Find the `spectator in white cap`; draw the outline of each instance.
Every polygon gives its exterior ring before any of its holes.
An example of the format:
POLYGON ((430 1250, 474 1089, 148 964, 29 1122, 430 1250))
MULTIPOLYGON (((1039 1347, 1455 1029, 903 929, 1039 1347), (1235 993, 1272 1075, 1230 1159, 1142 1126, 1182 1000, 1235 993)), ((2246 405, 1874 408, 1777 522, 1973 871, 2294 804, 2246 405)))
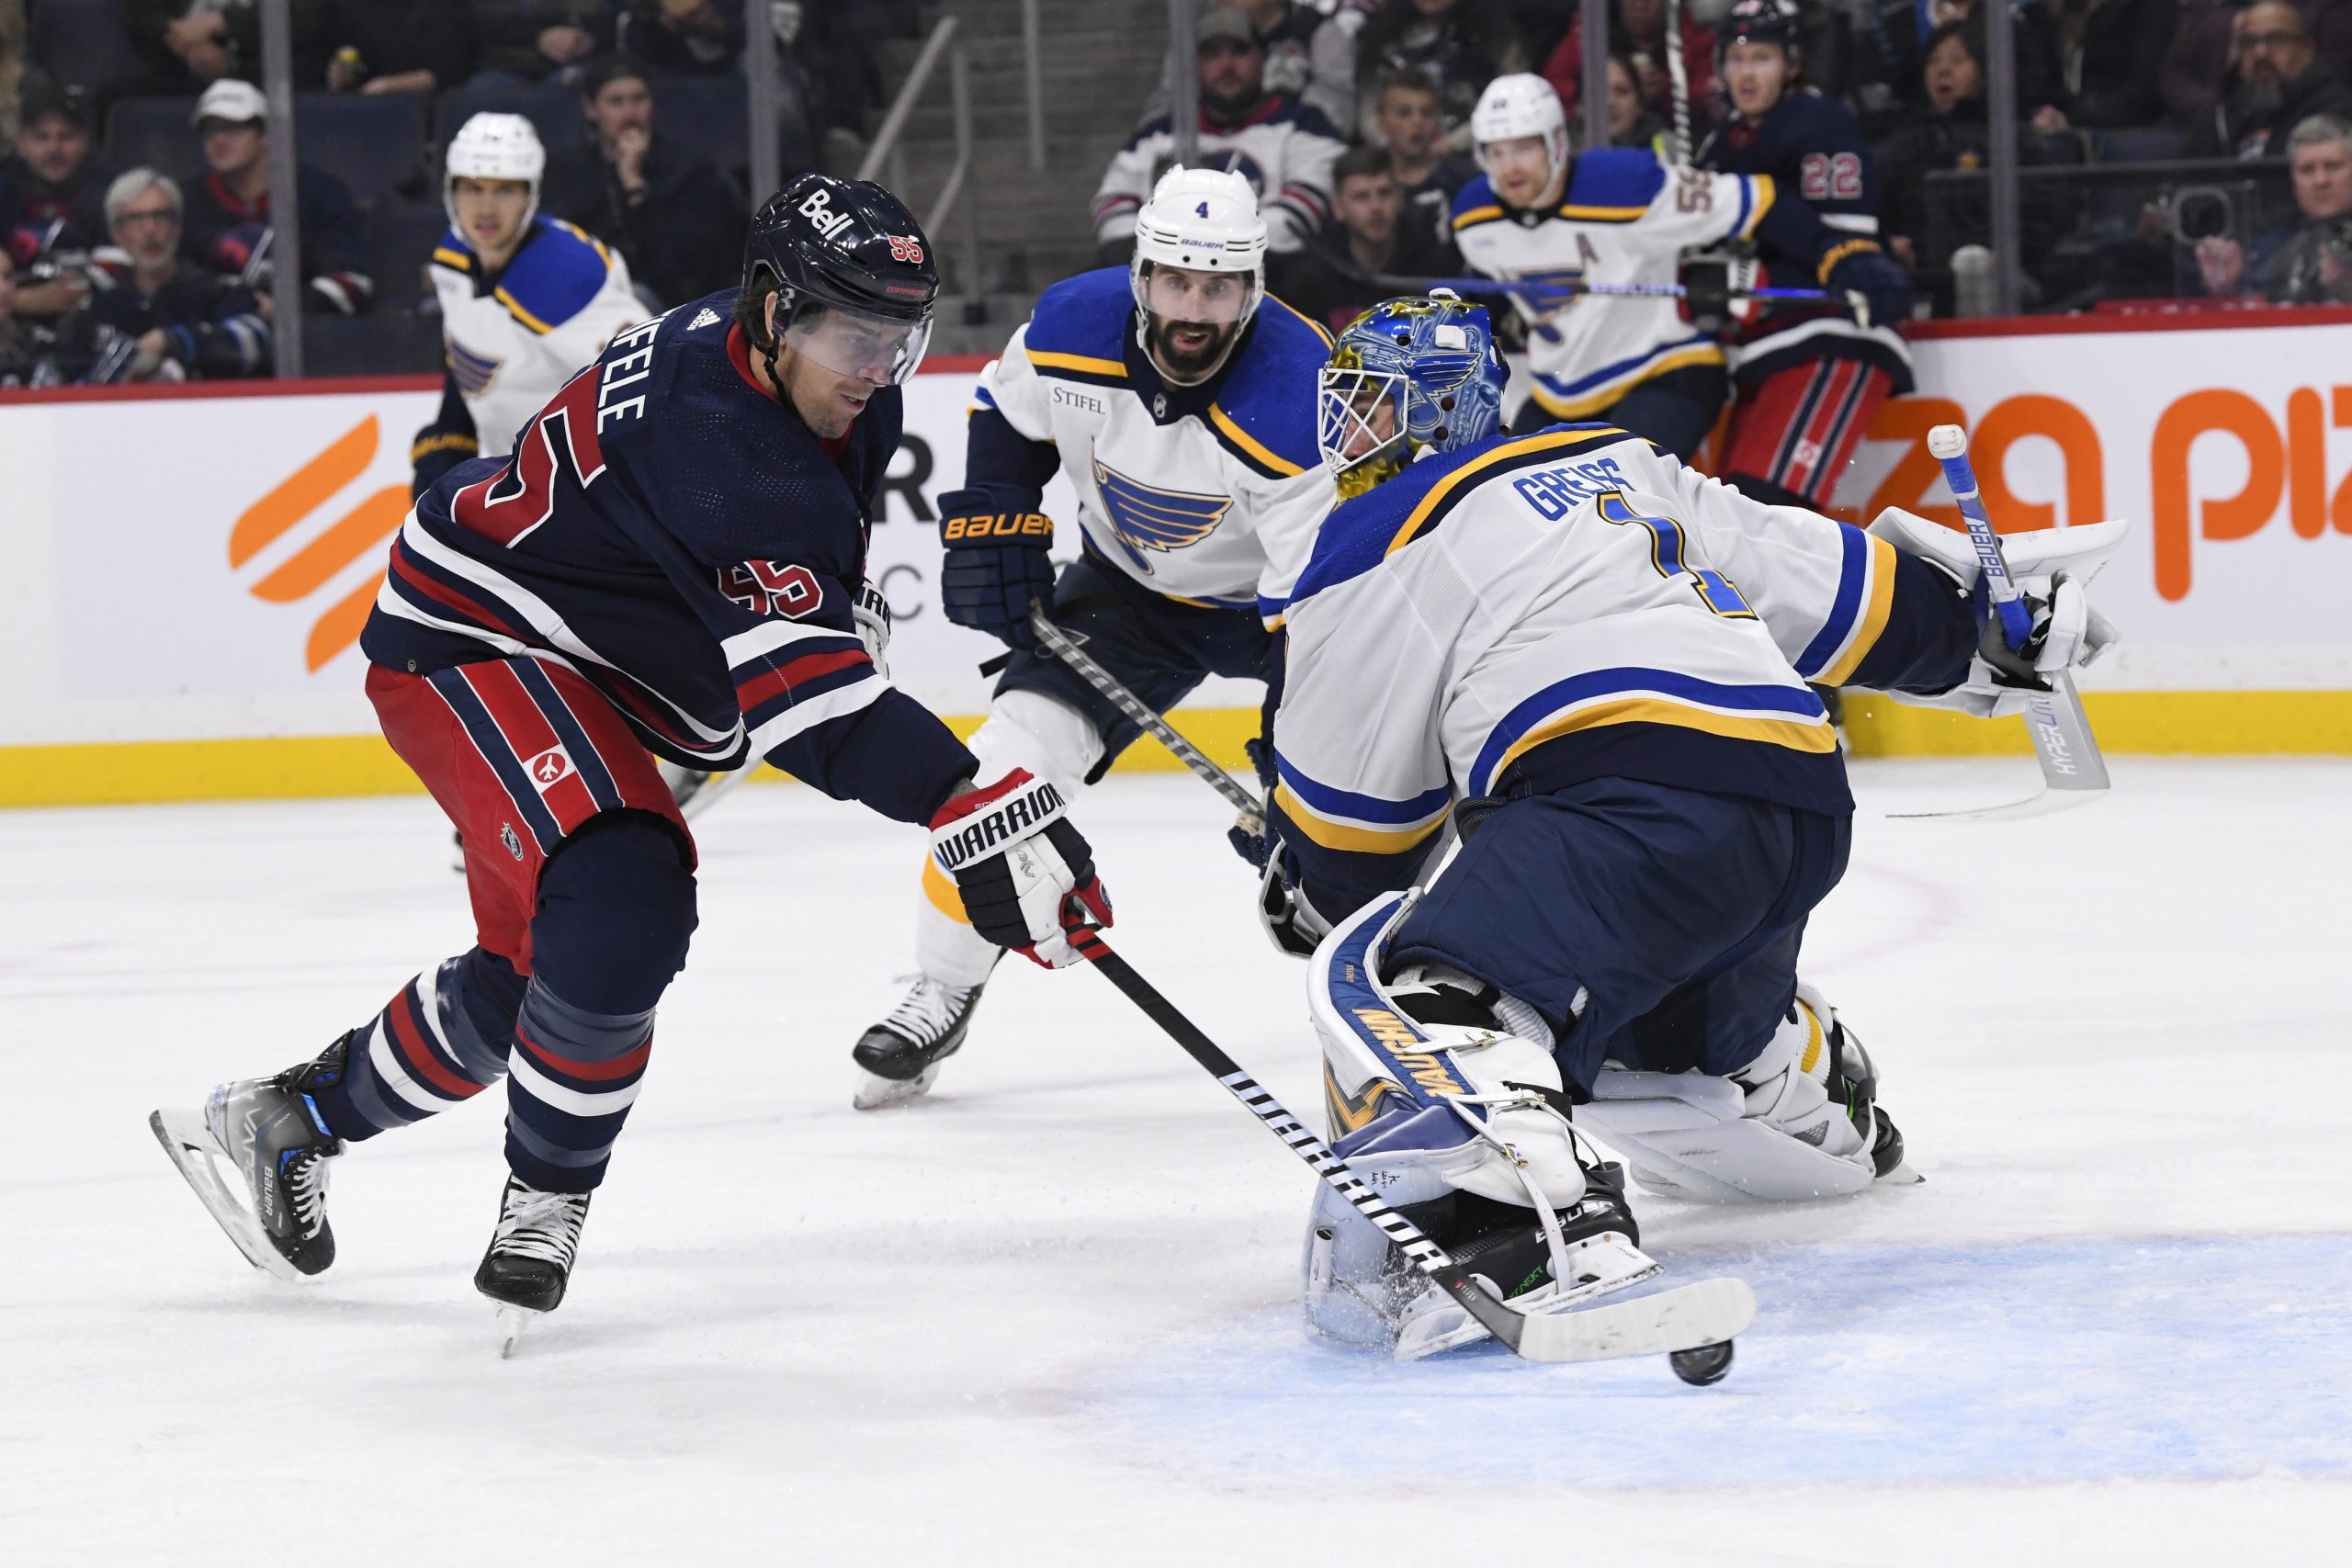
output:
MULTIPOLYGON (((190 117, 201 141, 208 175, 187 193, 182 251, 198 265, 238 279, 266 299, 273 294, 275 238, 270 211, 267 103, 260 89, 244 81, 222 78, 206 88, 190 117)), ((374 286, 360 211, 345 183, 325 170, 301 164, 297 170, 301 264, 307 276, 306 308, 348 315, 366 310, 373 300, 374 286)))

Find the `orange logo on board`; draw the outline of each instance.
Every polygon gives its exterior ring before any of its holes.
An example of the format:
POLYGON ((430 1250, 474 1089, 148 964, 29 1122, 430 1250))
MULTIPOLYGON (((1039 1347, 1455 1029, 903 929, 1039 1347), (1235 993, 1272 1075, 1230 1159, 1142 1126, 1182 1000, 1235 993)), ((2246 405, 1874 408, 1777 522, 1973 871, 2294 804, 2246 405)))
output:
MULTIPOLYGON (((244 512, 233 525, 228 544, 231 568, 241 568, 266 547, 313 518, 373 464, 379 444, 379 420, 372 413, 319 453, 244 512)), ((292 554, 248 587, 254 596, 270 604, 295 604, 308 599, 356 562, 381 547, 405 519, 411 502, 403 483, 378 490, 319 527, 292 554)), ((306 668, 316 671, 356 641, 384 579, 379 571, 360 587, 324 608, 311 628, 305 646, 306 668)))

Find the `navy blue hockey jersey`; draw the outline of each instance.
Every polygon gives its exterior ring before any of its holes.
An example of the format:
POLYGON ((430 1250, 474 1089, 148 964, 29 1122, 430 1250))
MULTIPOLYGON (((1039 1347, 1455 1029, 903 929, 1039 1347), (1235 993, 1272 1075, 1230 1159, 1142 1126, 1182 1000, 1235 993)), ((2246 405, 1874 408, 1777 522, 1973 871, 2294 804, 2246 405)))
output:
MULTIPOLYGON (((1798 195, 1830 230, 1875 242, 1879 236, 1878 198, 1871 166, 1856 117, 1842 102, 1808 88, 1785 94, 1759 120, 1736 117, 1706 137, 1694 159, 1699 167, 1772 178, 1780 192, 1798 195)), ((1825 357, 1859 359, 1888 371, 1898 395, 1913 389, 1909 353, 1893 322, 1864 328, 1839 310, 1823 305, 1781 303, 1763 310, 1741 330, 1732 354, 1735 373, 1744 380, 1758 379, 1801 361, 1825 357)), ((1770 285, 1814 288, 1813 257, 1785 257, 1766 240, 1758 246, 1770 285)))
POLYGON ((605 694, 655 754, 697 769, 734 769, 759 755, 821 789, 904 821, 924 822, 975 760, 936 716, 887 682, 858 637, 851 611, 862 581, 876 495, 902 431, 899 389, 881 389, 840 443, 827 443, 756 385, 729 291, 688 303, 620 335, 522 429, 511 457, 460 463, 424 492, 394 542, 389 578, 361 639, 372 663, 418 672, 521 654, 567 664, 605 694))

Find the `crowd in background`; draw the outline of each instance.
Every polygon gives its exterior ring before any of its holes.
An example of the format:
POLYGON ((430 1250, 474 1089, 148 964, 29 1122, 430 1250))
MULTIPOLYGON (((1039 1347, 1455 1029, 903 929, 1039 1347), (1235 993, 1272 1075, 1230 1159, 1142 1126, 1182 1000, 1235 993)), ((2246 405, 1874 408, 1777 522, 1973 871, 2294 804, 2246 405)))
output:
MULTIPOLYGON (((293 77, 304 126, 298 188, 304 309, 322 323, 322 369, 425 369, 439 359, 422 266, 444 226, 435 143, 467 113, 514 108, 539 122, 549 155, 540 209, 578 225, 621 252, 648 305, 660 309, 735 280, 745 211, 744 6, 715 0, 289 0, 293 77), (386 127, 413 141, 414 154, 381 190, 351 188, 381 162, 386 127), (345 112, 310 127, 317 101, 345 112)), ((252 0, 0 0, 0 386, 269 374, 277 300, 268 209, 267 111, 261 91, 260 14, 252 0)), ((784 98, 783 172, 854 161, 882 100, 881 42, 915 28, 919 0, 781 0, 767 7, 784 98)))
MULTIPOLYGON (((2111 302, 2193 298, 2306 303, 2352 301, 2352 0, 2027 0, 2012 6, 2021 180, 2021 249, 2029 309, 2086 309, 2111 302)), ((1498 73, 1533 71, 1554 85, 1579 135, 1583 48, 1577 0, 1231 0, 1204 7, 1198 39, 1201 155, 1244 168, 1264 187, 1281 293, 1309 314, 1337 324, 1382 294, 1374 278, 1457 271, 1443 220, 1453 193, 1476 175, 1468 118, 1480 89, 1498 73)), ((1852 107, 1868 138, 1886 248, 1915 274, 1923 311, 1955 310, 1954 254, 1990 243, 1989 152, 1985 22, 1979 0, 1802 0, 1801 85, 1852 107)), ((1610 0, 1609 128, 1614 145, 1697 148, 1732 112, 1720 83, 1714 30, 1732 0, 1688 0, 1678 17, 1684 85, 1677 103, 1666 0, 1610 0)), ((1135 136, 1106 172, 1093 210, 1102 260, 1125 256, 1136 206, 1172 145, 1164 81, 1135 136)))

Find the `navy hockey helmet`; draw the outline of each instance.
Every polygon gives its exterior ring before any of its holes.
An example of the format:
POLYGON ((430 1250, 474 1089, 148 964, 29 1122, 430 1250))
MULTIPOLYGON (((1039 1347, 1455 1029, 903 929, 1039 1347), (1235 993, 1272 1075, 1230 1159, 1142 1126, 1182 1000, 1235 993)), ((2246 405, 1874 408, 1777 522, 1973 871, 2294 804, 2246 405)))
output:
POLYGON ((1397 474, 1425 453, 1453 450, 1488 437, 1501 425, 1501 396, 1510 373, 1494 344, 1487 311, 1445 289, 1433 289, 1428 296, 1389 299, 1361 315, 1341 333, 1318 379, 1317 445, 1344 500, 1362 493, 1397 474))
POLYGON ((1736 0, 1718 28, 1716 37, 1716 58, 1719 67, 1731 42, 1748 41, 1781 46, 1792 70, 1802 64, 1802 17, 1795 0, 1736 0))
POLYGON ((810 173, 795 179, 763 205, 750 224, 737 317, 751 340, 773 359, 779 343, 840 374, 859 376, 876 384, 902 382, 914 373, 927 346, 940 279, 928 240, 907 206, 878 184, 810 173), (775 338, 770 341, 761 302, 769 289, 776 291, 775 338))

